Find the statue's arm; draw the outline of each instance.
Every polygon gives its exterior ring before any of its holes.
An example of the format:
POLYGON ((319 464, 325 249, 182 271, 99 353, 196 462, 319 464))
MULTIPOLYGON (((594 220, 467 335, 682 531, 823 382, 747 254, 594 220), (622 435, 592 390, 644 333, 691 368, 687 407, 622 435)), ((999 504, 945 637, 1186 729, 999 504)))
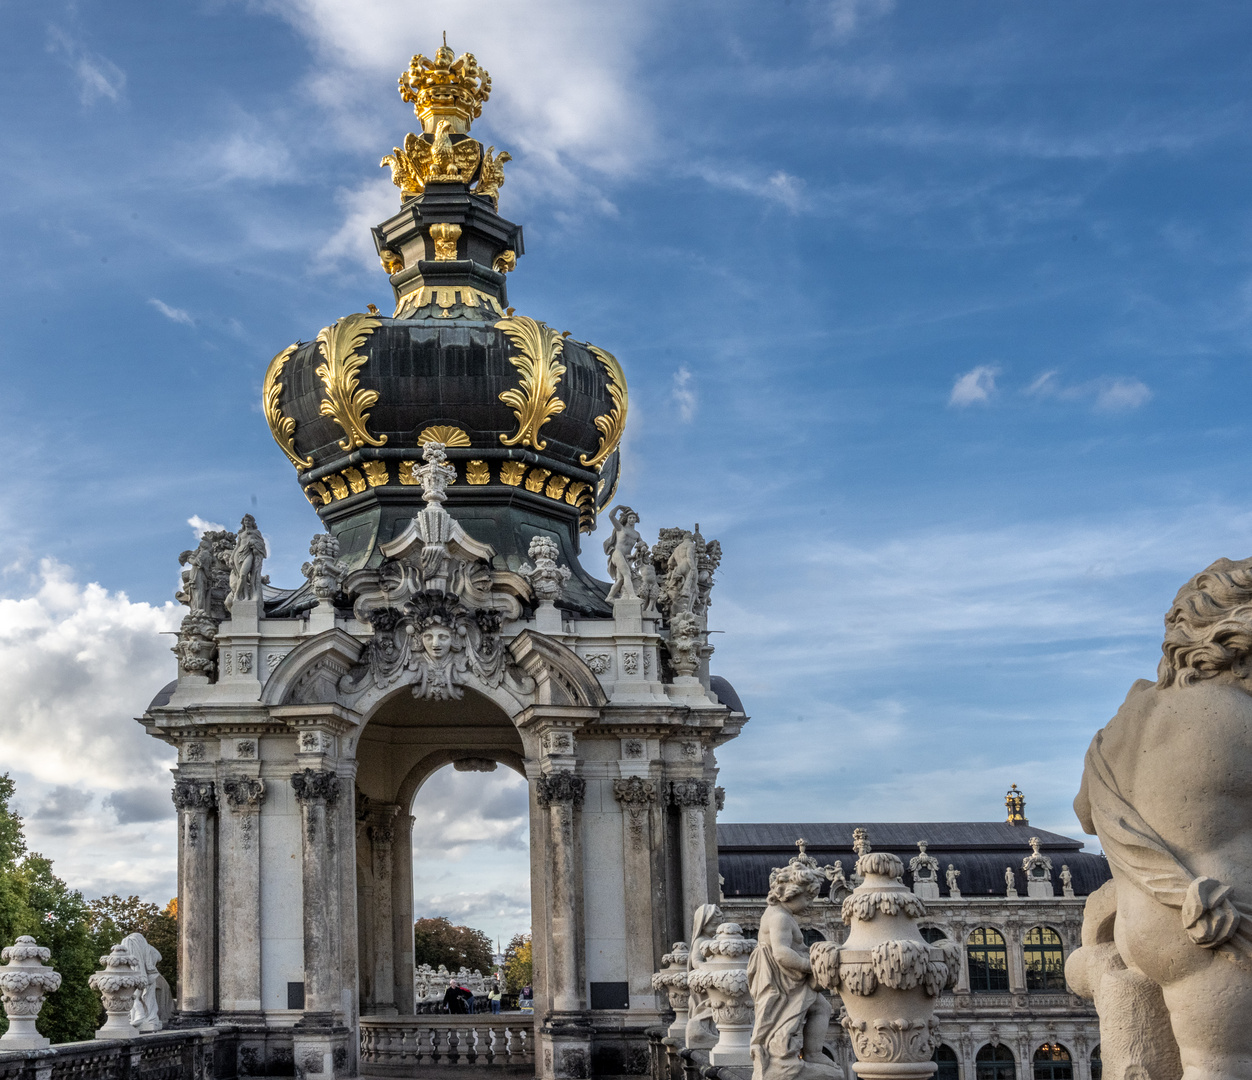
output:
MULTIPOLYGON (((768 943, 776 960, 781 966, 802 974, 810 974, 811 964, 807 954, 798 951, 791 946, 793 938, 791 928, 771 919, 767 933, 768 943)), ((762 931, 767 930, 763 924, 762 931)))

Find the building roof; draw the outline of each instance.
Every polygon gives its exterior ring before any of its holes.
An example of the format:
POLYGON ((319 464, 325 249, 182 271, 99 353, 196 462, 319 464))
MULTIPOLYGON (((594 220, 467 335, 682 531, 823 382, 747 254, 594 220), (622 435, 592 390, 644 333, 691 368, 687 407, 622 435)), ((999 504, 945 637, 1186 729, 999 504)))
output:
MULTIPOLYGON (((1080 850, 1084 841, 1024 825, 1013 825, 1002 822, 861 822, 857 823, 718 823, 719 871, 724 878, 723 893, 727 898, 764 896, 768 891, 770 870, 785 865, 796 852, 795 840, 804 838, 809 853, 822 865, 841 861, 845 875, 851 875, 856 858, 852 845, 853 829, 865 828, 874 851, 890 851, 901 857, 905 865, 905 883, 912 886, 912 877, 907 868, 910 859, 918 853, 917 840, 925 841, 944 872, 950 863, 960 872, 959 887, 964 897, 1005 896, 1005 867, 1012 867, 1018 891, 1024 897, 1027 891, 1021 863, 1030 853, 1029 838, 1038 837, 1041 852, 1053 860, 1052 879, 1059 896, 1061 865, 1069 865, 1076 896, 1088 895, 1111 877, 1105 857, 1080 850)), ((941 896, 949 894, 941 871, 941 896)))

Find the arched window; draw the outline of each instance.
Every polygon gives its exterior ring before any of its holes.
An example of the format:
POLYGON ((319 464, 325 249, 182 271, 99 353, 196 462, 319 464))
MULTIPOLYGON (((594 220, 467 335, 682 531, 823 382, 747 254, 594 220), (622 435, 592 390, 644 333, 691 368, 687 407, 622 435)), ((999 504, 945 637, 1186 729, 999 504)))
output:
POLYGON ((957 1054, 952 1047, 942 1043, 936 1049, 932 1059, 937 1065, 937 1070, 934 1076, 934 1080, 960 1080, 960 1072, 957 1054))
POLYGON ((989 1044, 980 1049, 976 1057, 976 1080, 1016 1080, 1015 1059, 1006 1045, 993 1046, 989 1044))
POLYGON ((1009 988, 1007 954, 1004 938, 994 929, 980 926, 972 931, 968 940, 967 951, 971 992, 977 993, 1007 992, 1009 988))
POLYGON ((1043 991, 1064 992, 1066 988, 1064 972, 1064 953, 1060 936, 1052 929, 1045 927, 1033 927, 1024 935, 1023 952, 1026 976, 1026 986, 1029 991, 1043 991))
POLYGON ((1102 1080, 1102 1066, 1101 1049, 1098 1044, 1092 1053, 1090 1062, 1091 1080, 1102 1080))
POLYGON ((928 943, 933 943, 945 939, 947 935, 940 928, 932 926, 924 926, 919 929, 922 936, 928 943))
POLYGON ((1034 1080, 1073 1080, 1073 1067, 1071 1058, 1067 1049, 1058 1043, 1054 1044, 1045 1043, 1034 1053, 1033 1060, 1034 1080))

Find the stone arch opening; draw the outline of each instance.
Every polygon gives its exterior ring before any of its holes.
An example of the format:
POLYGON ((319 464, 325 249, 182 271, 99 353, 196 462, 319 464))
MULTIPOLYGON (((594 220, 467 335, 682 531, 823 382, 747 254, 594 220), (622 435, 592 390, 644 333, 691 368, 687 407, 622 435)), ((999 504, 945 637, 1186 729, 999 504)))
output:
POLYGON ((356 769, 357 941, 359 960, 359 1003, 362 1015, 410 1015, 415 1011, 413 929, 413 801, 419 790, 438 770, 448 766, 484 771, 502 766, 525 775, 523 740, 510 715, 498 703, 468 687, 456 699, 417 699, 406 685, 381 699, 370 712, 355 746, 356 769))

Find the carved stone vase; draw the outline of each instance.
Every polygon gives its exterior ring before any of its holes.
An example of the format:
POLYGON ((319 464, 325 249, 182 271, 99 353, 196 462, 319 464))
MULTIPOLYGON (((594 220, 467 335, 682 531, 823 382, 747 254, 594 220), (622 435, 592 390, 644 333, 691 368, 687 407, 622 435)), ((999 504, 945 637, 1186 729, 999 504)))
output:
POLYGON ((954 985, 959 974, 959 946, 949 940, 930 946, 920 935, 916 922, 926 912, 924 902, 902 884, 903 864, 895 854, 871 852, 863 830, 857 830, 857 874, 865 879, 842 904, 842 918, 851 928, 845 945, 817 942, 809 950, 816 982, 839 995, 844 1007, 840 1018, 858 1057, 852 1069, 865 1080, 925 1080, 937 1069, 931 1058, 938 1041, 938 1025, 932 1017, 939 992, 954 985))
POLYGON ((685 1036, 685 1030, 688 1018, 688 1003, 687 968, 689 952, 687 944, 680 941, 673 944, 672 951, 662 957, 663 968, 652 975, 652 985, 654 990, 667 993, 669 1004, 675 1014, 675 1019, 667 1031, 667 1036, 682 1041, 685 1036))
POLYGON ((688 975, 688 989, 707 993, 719 1037, 709 1053, 710 1065, 752 1065, 750 1046, 754 1015, 747 974, 748 958, 756 943, 746 939, 737 923, 721 923, 715 936, 699 945, 706 964, 688 975))
POLYGON ((8 1023, 8 1029, 0 1038, 0 1050, 44 1049, 50 1045, 50 1040, 38 1034, 36 1019, 42 1007, 46 994, 56 991, 62 982, 61 975, 44 965, 51 955, 49 948, 39 947, 31 936, 19 936, 15 944, 0 951, 0 959, 6 962, 0 973, 0 996, 8 1023))
POLYGON ((100 993, 107 1018, 103 1027, 96 1032, 96 1039, 129 1039, 137 1036, 139 1032, 130 1022, 129 1017, 134 999, 135 991, 147 985, 147 975, 138 970, 138 960, 120 943, 113 946, 109 954, 99 958, 105 970, 93 973, 88 980, 91 987, 100 993))

